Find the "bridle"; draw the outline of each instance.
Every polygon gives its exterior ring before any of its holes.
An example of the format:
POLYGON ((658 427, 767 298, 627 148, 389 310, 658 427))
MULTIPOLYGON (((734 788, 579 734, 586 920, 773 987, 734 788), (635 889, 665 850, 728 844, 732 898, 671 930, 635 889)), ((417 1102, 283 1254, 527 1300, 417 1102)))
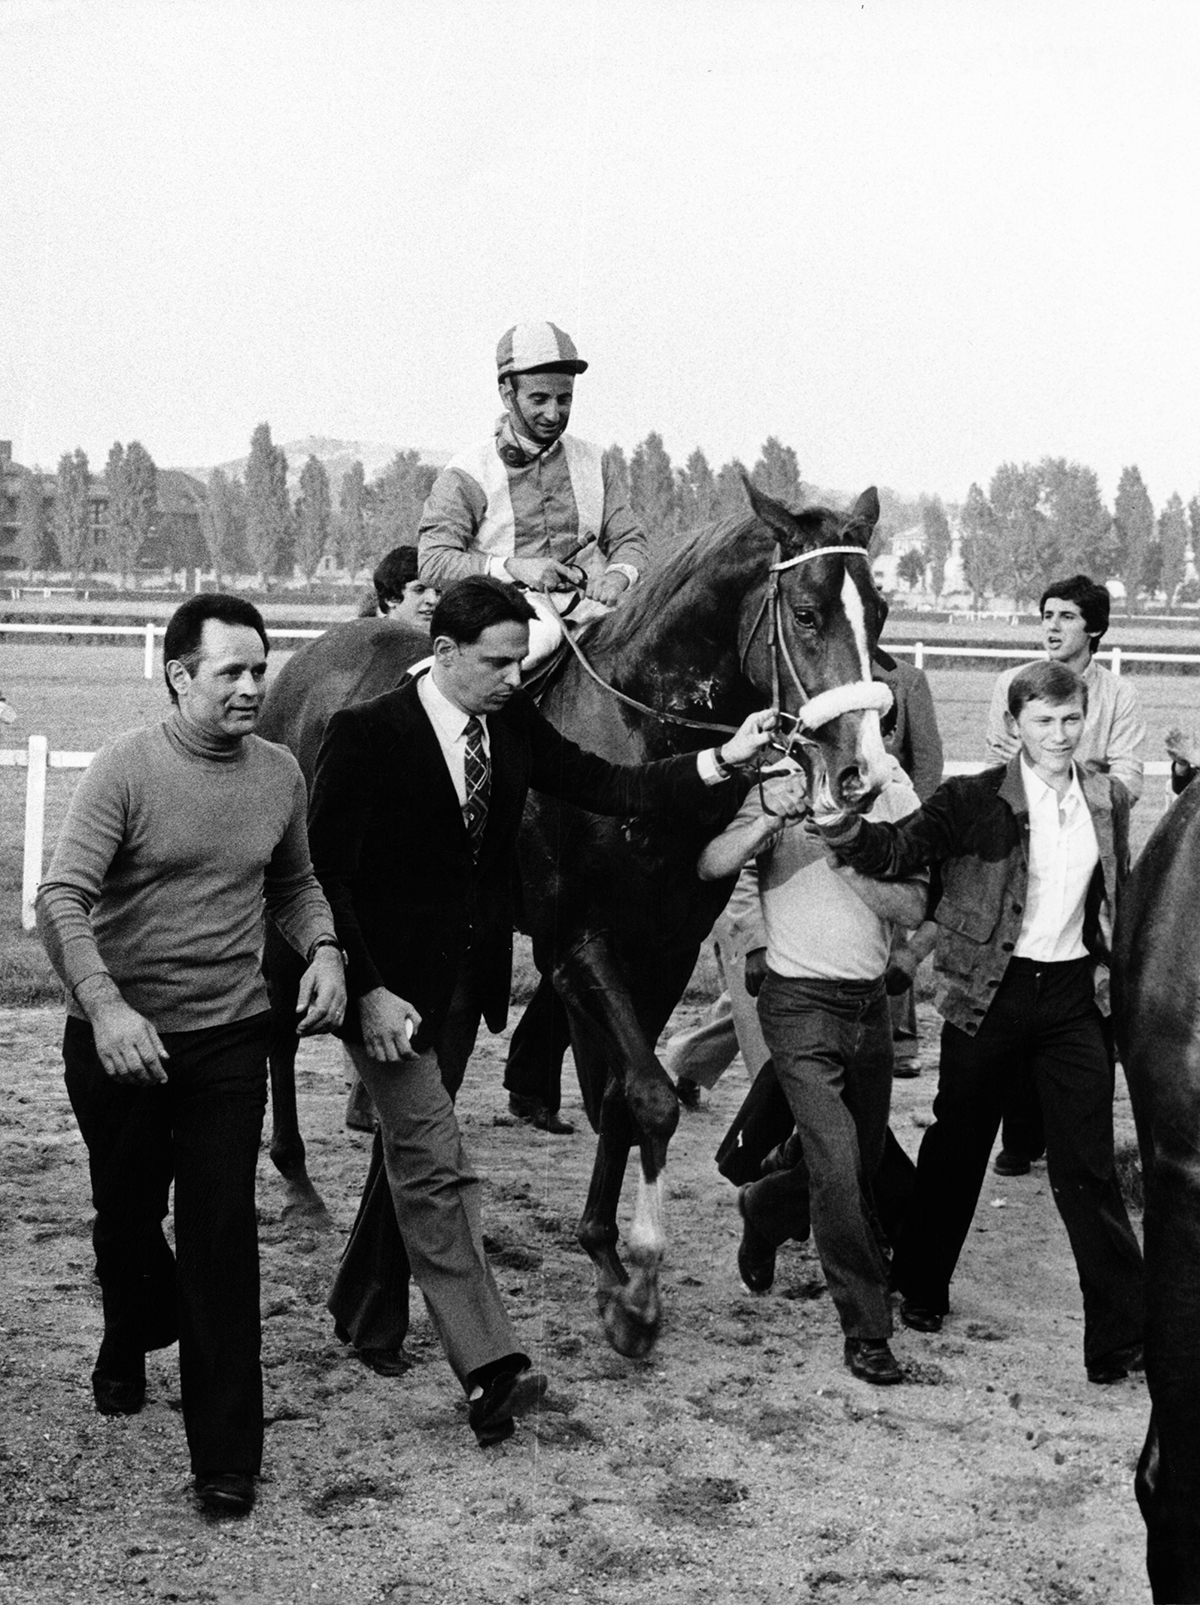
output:
MULTIPOLYGON (((822 546, 783 560, 777 541, 769 569, 769 580, 754 618, 744 635, 739 631, 739 670, 748 680, 747 663, 756 638, 765 623, 772 682, 771 710, 779 721, 789 721, 792 727, 784 741, 771 743, 783 760, 791 757, 794 746, 819 746, 811 733, 845 711, 885 711, 892 697, 887 687, 871 680, 834 688, 812 698, 804 686, 784 642, 783 611, 778 574, 819 557, 835 555, 867 557, 866 548, 856 545, 822 546), (781 681, 780 660, 785 664, 801 704, 797 714, 786 713, 780 706, 781 681)), ((562 632, 582 668, 604 691, 623 704, 664 724, 726 734, 735 734, 738 727, 714 721, 697 720, 651 706, 617 689, 594 669, 569 628, 562 632)), ((764 810, 773 814, 762 796, 762 760, 756 764, 756 777, 764 810)))

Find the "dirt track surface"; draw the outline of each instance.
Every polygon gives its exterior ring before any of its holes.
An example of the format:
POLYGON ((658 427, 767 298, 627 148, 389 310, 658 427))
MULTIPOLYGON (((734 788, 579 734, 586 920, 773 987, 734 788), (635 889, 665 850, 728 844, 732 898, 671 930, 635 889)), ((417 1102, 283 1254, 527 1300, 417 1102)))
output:
MULTIPOLYGON (((86 1157, 62 1089, 57 1012, 0 1013, 5 1096, 0 1113, 0 1327, 0 1602, 208 1601, 228 1605, 310 1600, 314 1605, 710 1601, 952 1601, 956 1605, 1147 1601, 1132 1475, 1148 1412, 1143 1382, 1089 1386, 1081 1362, 1082 1315, 1075 1273, 1042 1166, 1016 1182, 988 1177, 943 1334, 930 1339, 899 1329, 894 1347, 909 1376, 905 1386, 878 1390, 849 1377, 819 1264, 808 1245, 782 1253, 774 1292, 755 1299, 737 1281, 734 1196, 710 1158, 746 1087, 737 1066, 681 1125, 672 1152, 664 1333, 650 1362, 626 1362, 606 1347, 593 1309, 590 1266, 573 1241, 594 1145, 573 1086, 564 1103, 577 1135, 551 1138, 503 1119, 502 1044, 484 1037, 459 1103, 468 1144, 486 1179, 485 1220, 497 1273, 522 1337, 552 1379, 544 1410, 503 1447, 480 1451, 419 1299, 409 1345, 419 1363, 403 1380, 378 1379, 335 1341, 323 1297, 366 1170, 368 1139, 344 1131, 341 1052, 329 1041, 305 1046, 299 1089, 312 1173, 332 1214, 332 1230, 282 1213, 286 1194, 264 1155, 259 1165, 267 1446, 258 1506, 246 1521, 215 1523, 197 1513, 189 1484, 174 1349, 150 1357, 148 1403, 138 1418, 105 1420, 92 1410, 89 1376, 100 1334, 99 1298, 92 1278, 86 1157)), ((893 1127, 914 1153, 934 1090, 931 1023, 926 1010, 926 1072, 897 1084, 893 1127)), ((1123 1098, 1118 1130, 1132 1129, 1123 1098)))

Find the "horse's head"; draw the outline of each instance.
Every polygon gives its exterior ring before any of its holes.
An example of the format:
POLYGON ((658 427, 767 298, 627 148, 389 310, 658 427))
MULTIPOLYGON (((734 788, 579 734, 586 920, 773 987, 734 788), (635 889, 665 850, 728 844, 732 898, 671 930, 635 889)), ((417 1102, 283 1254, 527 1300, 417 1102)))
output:
POLYGON ((756 585, 744 600, 740 619, 743 669, 759 691, 779 701, 787 736, 795 726, 801 738, 794 752, 805 767, 815 810, 866 809, 885 783, 889 766, 880 729, 880 716, 891 701, 887 688, 872 680, 871 660, 888 608, 874 585, 866 551, 880 511, 875 488, 864 491, 847 514, 816 506, 795 514, 746 482, 756 516, 774 538, 775 550, 766 590, 756 585))

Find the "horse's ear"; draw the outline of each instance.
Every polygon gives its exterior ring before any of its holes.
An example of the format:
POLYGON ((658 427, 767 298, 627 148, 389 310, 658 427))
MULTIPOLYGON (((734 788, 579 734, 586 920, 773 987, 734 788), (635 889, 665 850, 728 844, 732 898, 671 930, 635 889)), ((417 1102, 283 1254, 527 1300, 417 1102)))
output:
POLYGON ((872 485, 860 495, 849 512, 845 531, 846 535, 859 535, 864 546, 869 545, 870 539, 880 515, 880 505, 876 488, 872 485))
POLYGON ((797 532, 795 519, 784 506, 756 488, 743 469, 742 479, 753 509, 758 518, 772 530, 781 541, 795 540, 797 532))

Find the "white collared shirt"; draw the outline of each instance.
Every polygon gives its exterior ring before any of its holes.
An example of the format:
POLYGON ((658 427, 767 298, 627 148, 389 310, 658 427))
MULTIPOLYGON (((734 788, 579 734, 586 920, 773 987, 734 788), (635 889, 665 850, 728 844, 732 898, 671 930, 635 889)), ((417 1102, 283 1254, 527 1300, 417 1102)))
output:
MULTIPOLYGON (((465 773, 466 727, 471 716, 446 697, 436 685, 433 675, 430 671, 422 675, 418 682, 417 694, 430 721, 440 746, 461 806, 465 806, 467 797, 465 773)), ((486 716, 478 715, 482 727, 484 750, 490 764, 490 738, 486 716)))
POLYGON ((1062 962, 1087 956, 1083 935, 1085 902, 1092 875, 1100 856, 1094 825, 1074 765, 1069 790, 1060 798, 1055 789, 1042 780, 1022 756, 1020 768, 1030 814, 1028 885, 1020 935, 1015 947, 1015 956, 1045 962, 1062 962))

